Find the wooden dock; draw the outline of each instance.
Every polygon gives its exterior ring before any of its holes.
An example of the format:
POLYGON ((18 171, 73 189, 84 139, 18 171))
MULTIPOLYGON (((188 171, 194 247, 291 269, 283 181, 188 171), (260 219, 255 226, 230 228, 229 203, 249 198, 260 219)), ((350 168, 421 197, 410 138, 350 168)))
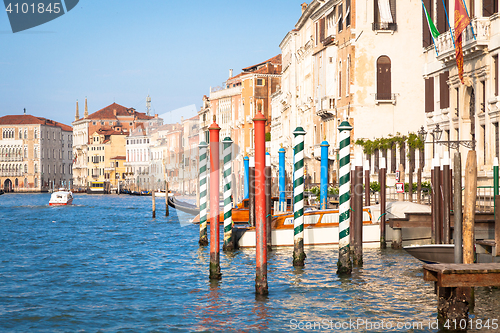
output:
POLYGON ((472 291, 472 287, 481 287, 500 286, 500 263, 482 263, 478 264, 423 264, 424 280, 435 282, 438 303, 437 307, 438 313, 438 321, 441 327, 453 323, 468 322, 469 306, 473 304, 472 291))

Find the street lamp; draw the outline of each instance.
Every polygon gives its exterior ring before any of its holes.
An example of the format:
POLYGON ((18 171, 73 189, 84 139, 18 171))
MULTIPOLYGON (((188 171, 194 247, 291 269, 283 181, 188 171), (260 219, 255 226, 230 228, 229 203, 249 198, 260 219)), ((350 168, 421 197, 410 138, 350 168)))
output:
MULTIPOLYGON (((433 130, 429 133, 432 135, 433 141, 432 140, 433 146, 433 155, 435 155, 435 143, 439 141, 442 135, 442 130, 439 126, 439 124, 437 124, 433 130)), ((421 129, 417 132, 419 137, 421 141, 425 142, 426 136, 428 132, 426 131, 425 130, 423 126, 421 126, 421 129)))
MULTIPOLYGON (((460 145, 461 145, 469 149, 475 150, 475 140, 459 140, 449 141, 449 137, 447 141, 439 141, 442 134, 442 130, 438 123, 435 128, 430 132, 433 138, 433 149, 435 152, 435 143, 442 144, 452 149, 458 149, 460 145)), ((422 127, 417 133, 420 139, 425 142, 425 140, 427 133, 422 125, 422 127)))

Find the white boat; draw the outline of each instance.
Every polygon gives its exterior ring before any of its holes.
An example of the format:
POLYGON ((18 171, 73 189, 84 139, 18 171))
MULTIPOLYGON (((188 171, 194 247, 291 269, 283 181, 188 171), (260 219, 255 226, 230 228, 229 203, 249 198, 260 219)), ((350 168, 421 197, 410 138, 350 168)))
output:
MULTIPOLYGON (((304 246, 319 245, 338 245, 339 237, 338 224, 339 226, 339 213, 338 209, 330 209, 326 210, 312 210, 304 213, 304 246)), ((284 214, 273 216, 271 236, 272 240, 272 246, 294 246, 294 221, 293 212, 284 214)), ((366 208, 363 211, 363 247, 371 247, 375 248, 380 246, 380 223, 373 221, 370 209, 366 208)), ((255 231, 255 227, 235 227, 236 237, 238 240, 238 246, 241 248, 255 247, 256 243, 255 231)), ((386 231, 386 241, 392 240, 392 231, 387 222, 386 231)))
POLYGON ((49 203, 50 206, 72 205, 73 200, 73 196, 72 192, 67 190, 63 188, 61 188, 56 192, 52 193, 51 196, 49 203))

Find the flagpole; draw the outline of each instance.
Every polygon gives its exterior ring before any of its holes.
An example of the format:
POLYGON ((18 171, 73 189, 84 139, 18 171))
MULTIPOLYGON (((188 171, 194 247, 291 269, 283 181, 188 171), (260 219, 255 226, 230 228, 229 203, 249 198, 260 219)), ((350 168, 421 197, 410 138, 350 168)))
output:
POLYGON ((452 43, 453 41, 454 48, 456 48, 455 44, 454 37, 452 30, 452 28, 449 21, 449 18, 446 6, 444 0, 442 0, 444 8, 445 16, 446 14, 446 19, 450 29, 450 33, 452 38, 452 43))
POLYGON ((475 41, 476 39, 476 35, 473 28, 472 24, 472 20, 470 18, 467 7, 464 1, 462 0, 462 2, 464 5, 465 11, 466 9, 467 16, 468 16, 470 21, 469 25, 471 26, 471 31, 473 35, 475 41))

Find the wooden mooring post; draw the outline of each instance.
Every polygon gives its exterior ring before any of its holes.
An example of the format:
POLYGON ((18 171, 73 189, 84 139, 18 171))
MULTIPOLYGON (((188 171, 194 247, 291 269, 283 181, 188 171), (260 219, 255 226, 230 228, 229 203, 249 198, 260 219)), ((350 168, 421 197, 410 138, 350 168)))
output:
POLYGON ((380 240, 380 247, 384 249, 386 248, 386 225, 385 223, 386 219, 385 214, 386 216, 386 159, 382 156, 380 163, 379 175, 380 189, 380 233, 381 231, 380 240))
POLYGON ((156 216, 156 207, 155 192, 153 188, 152 193, 152 217, 155 218, 156 216))

